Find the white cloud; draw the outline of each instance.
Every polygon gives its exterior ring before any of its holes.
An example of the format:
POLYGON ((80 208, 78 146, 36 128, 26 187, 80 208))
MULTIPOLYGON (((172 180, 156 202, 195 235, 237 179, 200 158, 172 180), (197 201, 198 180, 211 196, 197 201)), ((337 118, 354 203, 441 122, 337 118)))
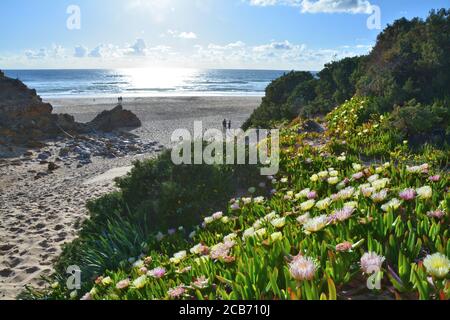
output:
POLYGON ((51 48, 42 48, 38 50, 27 50, 25 51, 25 55, 28 59, 35 60, 43 59, 48 58, 58 59, 66 57, 65 56, 65 50, 61 45, 57 45, 53 44, 51 48))
POLYGON ((298 7, 302 13, 340 13, 363 14, 371 14, 373 11, 371 3, 367 0, 248 0, 251 6, 270 6, 281 5, 298 7))
MULTIPOLYGON (((187 31, 180 32, 176 30, 173 30, 169 29, 168 31, 167 29, 167 34, 168 35, 174 38, 177 38, 191 40, 197 39, 197 34, 191 31, 187 32, 187 31)), ((164 34, 161 36, 164 37, 167 35, 164 34)))

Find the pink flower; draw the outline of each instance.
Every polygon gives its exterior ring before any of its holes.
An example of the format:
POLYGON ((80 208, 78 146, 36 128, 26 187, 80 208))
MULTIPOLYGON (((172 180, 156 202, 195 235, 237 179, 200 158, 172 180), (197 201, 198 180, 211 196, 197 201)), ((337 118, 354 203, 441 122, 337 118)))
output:
POLYGON ((354 208, 348 207, 344 207, 343 209, 335 211, 330 217, 330 221, 333 222, 341 221, 342 222, 347 220, 351 217, 355 210, 354 208))
POLYGON ((168 291, 168 295, 173 299, 177 299, 184 295, 186 292, 186 288, 185 290, 184 286, 179 286, 174 288, 173 288, 168 291))
POLYGON ((336 251, 341 252, 345 252, 350 251, 353 247, 352 243, 346 241, 346 242, 341 243, 337 245, 336 246, 336 251))
POLYGON ((427 216, 431 218, 441 219, 447 214, 443 211, 441 210, 437 210, 435 211, 431 211, 427 213, 427 216))
POLYGON ((90 293, 86 293, 80 300, 89 301, 89 300, 93 300, 92 295, 90 293))
POLYGON ((432 182, 439 182, 441 178, 441 177, 440 175, 437 175, 429 177, 429 180, 432 182))
POLYGON ((315 262, 312 258, 300 256, 295 257, 293 261, 290 263, 289 268, 291 275, 295 280, 300 281, 305 281, 312 280, 315 275, 317 270, 317 266, 315 262))
POLYGON ((128 288, 130 286, 130 282, 129 279, 124 279, 126 280, 123 280, 117 283, 116 288, 120 290, 122 290, 128 288))
POLYGON ((159 279, 163 277, 166 273, 166 269, 161 267, 159 267, 149 271, 148 274, 150 276, 154 278, 159 279))
POLYGON ((410 188, 408 189, 406 189, 399 193, 400 198, 406 201, 409 201, 414 200, 417 194, 415 190, 410 188))
POLYGON ((364 177, 364 173, 363 172, 359 172, 355 174, 351 177, 355 180, 359 180, 363 178, 364 177))
POLYGON ((314 191, 310 191, 312 192, 309 192, 307 196, 308 200, 312 200, 316 199, 318 195, 317 196, 317 192, 314 191))

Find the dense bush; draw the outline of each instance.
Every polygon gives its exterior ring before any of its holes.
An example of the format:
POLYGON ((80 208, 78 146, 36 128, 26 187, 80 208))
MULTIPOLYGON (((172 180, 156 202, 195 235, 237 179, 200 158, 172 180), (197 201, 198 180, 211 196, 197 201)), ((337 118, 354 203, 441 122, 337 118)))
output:
POLYGON ((324 115, 355 95, 370 97, 371 104, 364 109, 365 114, 360 117, 360 121, 368 121, 372 114, 385 114, 394 111, 395 127, 406 134, 417 144, 428 142, 442 145, 448 138, 448 113, 450 97, 450 10, 442 9, 438 11, 432 11, 426 21, 416 18, 411 20, 401 19, 388 26, 378 37, 375 47, 369 55, 360 57, 348 58, 328 64, 314 79, 304 78, 295 75, 305 74, 292 72, 274 81, 266 98, 243 128, 269 126, 276 120, 291 120, 297 116, 308 117, 324 115), (418 104, 412 106, 410 101, 414 99, 418 104), (283 97, 277 100, 270 97, 283 97))
POLYGON ((59 274, 64 275, 67 267, 71 265, 77 265, 81 267, 84 281, 89 280, 108 269, 116 268, 131 256, 137 256, 145 249, 151 235, 161 230, 177 229, 181 226, 188 230, 209 212, 225 208, 229 199, 233 197, 242 184, 259 179, 259 171, 256 171, 256 166, 222 165, 174 165, 171 159, 171 154, 168 150, 157 158, 135 163, 131 173, 123 178, 117 179, 117 185, 121 191, 104 196, 87 204, 92 217, 84 223, 78 239, 65 246, 55 268, 59 274))

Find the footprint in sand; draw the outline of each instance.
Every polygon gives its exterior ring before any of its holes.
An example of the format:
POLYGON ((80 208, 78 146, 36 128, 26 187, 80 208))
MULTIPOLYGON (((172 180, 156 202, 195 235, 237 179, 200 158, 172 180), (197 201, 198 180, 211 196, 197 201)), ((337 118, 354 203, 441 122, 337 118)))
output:
POLYGON ((0 270, 0 276, 3 277, 10 277, 14 273, 11 269, 7 268, 5 269, 0 270))

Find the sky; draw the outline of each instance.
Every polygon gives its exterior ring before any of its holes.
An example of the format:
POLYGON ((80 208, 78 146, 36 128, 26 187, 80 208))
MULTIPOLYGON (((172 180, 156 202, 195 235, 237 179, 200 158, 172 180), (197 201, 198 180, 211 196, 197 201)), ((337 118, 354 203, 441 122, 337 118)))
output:
POLYGON ((64 69, 156 67, 161 68, 219 68, 298 70, 319 70, 328 62, 345 57, 366 54, 371 50, 379 33, 389 24, 401 17, 426 17, 431 9, 449 8, 450 0, 56 0, 0 0, 0 69, 64 69))

